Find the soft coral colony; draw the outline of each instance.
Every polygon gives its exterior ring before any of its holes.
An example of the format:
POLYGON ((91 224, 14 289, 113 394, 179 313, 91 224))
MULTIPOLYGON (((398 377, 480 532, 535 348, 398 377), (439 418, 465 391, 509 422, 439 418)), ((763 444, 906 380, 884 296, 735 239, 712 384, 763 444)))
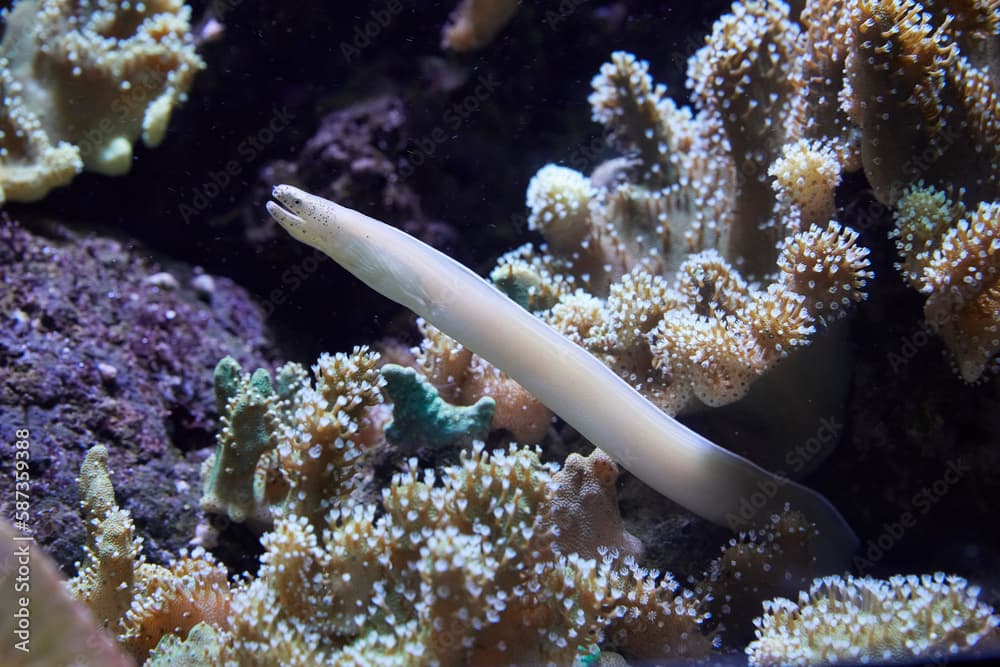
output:
MULTIPOLYGON (((392 381, 419 383, 399 367, 383 371, 369 350, 321 357, 310 375, 296 364, 248 374, 227 358, 216 369, 217 404, 224 421, 215 453, 205 466, 204 508, 266 531, 258 575, 231 582, 214 558, 199 549, 164 567, 143 562, 129 514, 116 506, 102 448, 91 450, 80 477, 84 508, 93 531, 72 591, 138 660, 154 664, 424 664, 595 663, 603 650, 635 659, 710 656, 715 647, 741 649, 747 618, 726 617, 736 609, 759 615, 763 596, 787 595, 766 604, 747 654, 756 665, 928 657, 957 653, 996 633, 998 619, 963 579, 944 576, 811 580, 813 518, 786 511, 734 540, 691 588, 640 566, 642 545, 624 530, 615 500, 616 465, 599 450, 585 458, 572 454, 562 468, 541 462, 538 450, 516 445, 490 453, 477 443, 449 467, 421 472, 413 459, 376 496, 370 456, 390 439, 405 447, 406 429, 392 427, 383 392, 428 423, 422 441, 474 439, 491 422, 523 443, 538 441, 552 414, 504 372, 424 321, 416 365, 435 387, 392 396, 392 381), (885 622, 866 634, 843 634, 876 618, 885 622)), ((1000 107, 990 66, 1000 28, 1000 2, 806 1, 797 18, 784 2, 736 2, 688 64, 694 110, 677 106, 650 77, 647 64, 627 53, 615 53, 593 81, 592 118, 606 127, 623 154, 585 174, 552 164, 541 169, 528 187, 529 222, 547 244, 521 247, 502 258, 490 279, 515 302, 596 357, 660 409, 672 415, 698 405, 718 406, 742 398, 754 381, 862 299, 873 275, 858 233, 837 221, 836 191, 843 174, 862 169, 880 201, 895 208, 901 273, 927 297, 925 316, 955 356, 962 378, 976 381, 995 361, 1000 345, 1000 226, 997 181, 1000 107)), ((49 149, 38 135, 20 133, 28 153, 49 149)), ((80 168, 78 156, 61 171, 63 181, 80 168)), ((188 84, 182 82, 166 97, 173 104, 188 84)))

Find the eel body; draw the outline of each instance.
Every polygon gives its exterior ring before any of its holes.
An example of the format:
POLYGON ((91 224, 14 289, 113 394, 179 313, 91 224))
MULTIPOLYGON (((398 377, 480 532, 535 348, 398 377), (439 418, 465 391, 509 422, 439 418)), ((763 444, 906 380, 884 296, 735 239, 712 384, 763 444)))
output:
POLYGON ((473 271, 402 231, 346 207, 286 185, 278 185, 267 207, 271 216, 295 238, 322 251, 376 291, 411 310, 506 373, 591 442, 648 485, 703 518, 739 531, 761 524, 788 505, 806 514, 819 528, 817 556, 820 569, 842 569, 857 546, 857 538, 842 516, 824 497, 799 484, 770 473, 750 461, 712 443, 656 407, 599 360, 526 311, 473 271))

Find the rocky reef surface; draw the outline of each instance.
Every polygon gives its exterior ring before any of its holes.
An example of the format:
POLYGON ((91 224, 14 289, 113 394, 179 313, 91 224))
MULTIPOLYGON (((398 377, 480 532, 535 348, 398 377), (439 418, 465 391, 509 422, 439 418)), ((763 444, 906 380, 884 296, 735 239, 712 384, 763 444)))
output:
MULTIPOLYGON (((67 569, 79 559, 85 531, 75 482, 84 453, 97 443, 108 446, 122 504, 133 514, 152 560, 167 561, 192 538, 198 514, 199 464, 214 436, 217 418, 209 369, 227 353, 255 366, 267 364, 270 347, 262 312, 245 291, 229 279, 208 274, 181 263, 153 261, 148 250, 133 242, 53 223, 29 229, 4 215, 0 222, 0 271, 4 320, 0 335, 0 472, 7 480, 13 477, 15 430, 28 429, 32 446, 31 468, 34 532, 38 541, 67 569)), ((14 499, 3 498, 4 513, 14 499)))

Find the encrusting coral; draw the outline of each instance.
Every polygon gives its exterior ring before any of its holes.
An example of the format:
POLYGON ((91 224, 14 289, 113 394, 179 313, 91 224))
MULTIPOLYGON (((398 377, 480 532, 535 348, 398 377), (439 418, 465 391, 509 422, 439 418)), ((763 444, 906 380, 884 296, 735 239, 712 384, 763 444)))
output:
POLYGON ((801 665, 923 660, 953 656, 970 648, 997 631, 1000 620, 988 605, 979 600, 980 588, 969 585, 964 579, 939 572, 932 575, 895 576, 888 579, 827 577, 813 581, 808 591, 800 592, 797 603, 781 597, 764 603, 764 615, 755 620, 757 638, 745 649, 751 665, 801 665))
POLYGON ((489 396, 483 396, 471 406, 453 406, 442 400, 438 392, 428 380, 413 369, 393 364, 385 364, 381 369, 381 373, 386 382, 384 389, 393 403, 393 419, 385 427, 386 439, 392 444, 407 447, 431 446, 442 447, 458 444, 467 444, 471 440, 484 438, 489 432, 496 402, 489 396))
POLYGON ((616 482, 618 478, 618 467, 610 456, 596 448, 591 454, 585 457, 575 453, 569 455, 560 470, 552 478, 554 489, 550 503, 551 508, 543 524, 554 536, 555 545, 561 553, 576 553, 585 557, 597 557, 600 549, 612 549, 639 560, 643 552, 643 544, 625 529, 617 505, 616 482))
POLYGON ((115 176, 130 170, 134 143, 140 136, 144 144, 153 148, 163 141, 172 110, 185 100, 196 72, 204 67, 190 35, 190 9, 179 0, 150 0, 132 3, 115 0, 93 0, 72 3, 61 0, 20 0, 6 16, 7 24, 0 52, 0 200, 31 201, 43 198, 52 188, 67 184, 82 169, 115 176))

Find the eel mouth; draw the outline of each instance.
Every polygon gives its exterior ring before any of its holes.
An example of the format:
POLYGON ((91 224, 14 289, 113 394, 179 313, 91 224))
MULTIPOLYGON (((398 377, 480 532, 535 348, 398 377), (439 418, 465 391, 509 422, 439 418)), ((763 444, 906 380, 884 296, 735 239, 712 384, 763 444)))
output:
POLYGON ((266 202, 266 208, 271 217, 290 233, 294 235, 305 227, 305 222, 300 215, 304 203, 301 191, 286 185, 278 185, 273 188, 272 197, 278 202, 270 201, 266 202))

